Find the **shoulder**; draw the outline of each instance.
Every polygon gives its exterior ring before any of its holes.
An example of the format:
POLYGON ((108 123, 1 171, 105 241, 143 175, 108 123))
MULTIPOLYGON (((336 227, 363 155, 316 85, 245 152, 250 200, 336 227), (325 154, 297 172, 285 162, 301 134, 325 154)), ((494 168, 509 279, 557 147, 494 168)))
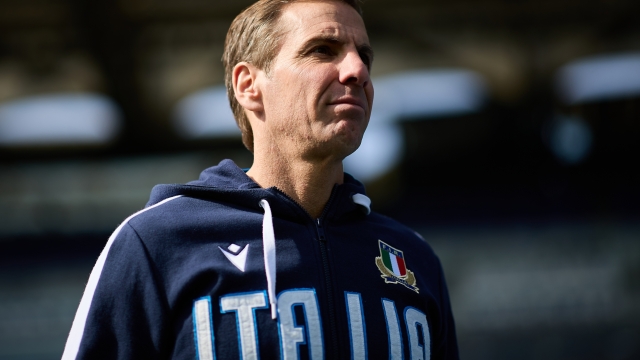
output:
POLYGON ((384 228, 397 233, 408 240, 417 243, 428 245, 424 238, 418 233, 414 230, 398 221, 385 215, 375 212, 371 212, 367 219, 370 224, 375 224, 375 226, 384 228))
POLYGON ((164 200, 148 207, 134 214, 125 220, 126 228, 134 232, 152 254, 156 248, 165 249, 172 246, 188 247, 189 244, 233 238, 240 236, 245 236, 252 231, 259 235, 261 230, 262 215, 251 209, 247 209, 222 202, 183 196, 175 196, 164 200), (256 226, 246 226, 254 222, 256 226))
POLYGON ((224 202, 179 195, 164 200, 148 207, 138 212, 127 219, 129 224, 136 230, 144 233, 149 232, 167 231, 171 232, 186 228, 193 228, 208 227, 214 225, 222 225, 229 226, 238 223, 245 223, 260 215, 256 211, 224 202))

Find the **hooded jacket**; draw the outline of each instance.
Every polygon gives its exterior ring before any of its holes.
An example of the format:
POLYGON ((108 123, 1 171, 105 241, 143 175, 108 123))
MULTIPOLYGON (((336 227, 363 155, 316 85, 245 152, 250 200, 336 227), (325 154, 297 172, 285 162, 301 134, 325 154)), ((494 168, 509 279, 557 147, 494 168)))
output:
POLYGON ((433 251, 419 235, 397 222, 370 210, 363 185, 346 173, 343 184, 335 186, 320 218, 314 219, 292 199, 276 188, 261 188, 230 160, 224 160, 217 166, 204 170, 198 180, 182 185, 156 185, 146 208, 126 219, 110 237, 91 274, 66 344, 63 359, 300 359, 458 359, 457 346, 450 304, 441 265, 433 251))

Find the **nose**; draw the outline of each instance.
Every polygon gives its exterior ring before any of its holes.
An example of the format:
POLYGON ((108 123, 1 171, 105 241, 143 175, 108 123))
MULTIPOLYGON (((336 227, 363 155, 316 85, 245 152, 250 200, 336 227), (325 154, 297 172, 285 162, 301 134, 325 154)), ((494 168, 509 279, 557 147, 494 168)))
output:
POLYGON ((364 87, 370 82, 369 71, 368 67, 359 55, 358 51, 355 49, 346 53, 340 64, 340 72, 339 79, 341 83, 347 85, 347 84, 356 85, 364 87))

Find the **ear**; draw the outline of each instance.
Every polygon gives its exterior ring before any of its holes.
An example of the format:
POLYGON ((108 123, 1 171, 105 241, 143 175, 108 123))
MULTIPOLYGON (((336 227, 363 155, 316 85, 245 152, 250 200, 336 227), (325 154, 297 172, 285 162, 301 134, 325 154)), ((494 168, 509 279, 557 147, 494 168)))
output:
POLYGON ((240 62, 233 67, 232 77, 233 87, 235 96, 240 105, 246 110, 254 112, 259 112, 263 111, 263 106, 261 92, 256 80, 260 70, 254 66, 246 62, 240 62))

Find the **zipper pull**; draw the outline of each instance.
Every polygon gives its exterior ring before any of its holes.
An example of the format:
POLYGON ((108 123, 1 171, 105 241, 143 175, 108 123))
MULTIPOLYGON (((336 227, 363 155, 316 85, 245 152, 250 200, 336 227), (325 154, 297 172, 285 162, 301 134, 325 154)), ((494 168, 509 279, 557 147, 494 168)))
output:
POLYGON ((318 235, 319 236, 319 240, 323 242, 326 242, 326 238, 324 232, 321 221, 320 219, 317 219, 317 224, 316 222, 318 235))

